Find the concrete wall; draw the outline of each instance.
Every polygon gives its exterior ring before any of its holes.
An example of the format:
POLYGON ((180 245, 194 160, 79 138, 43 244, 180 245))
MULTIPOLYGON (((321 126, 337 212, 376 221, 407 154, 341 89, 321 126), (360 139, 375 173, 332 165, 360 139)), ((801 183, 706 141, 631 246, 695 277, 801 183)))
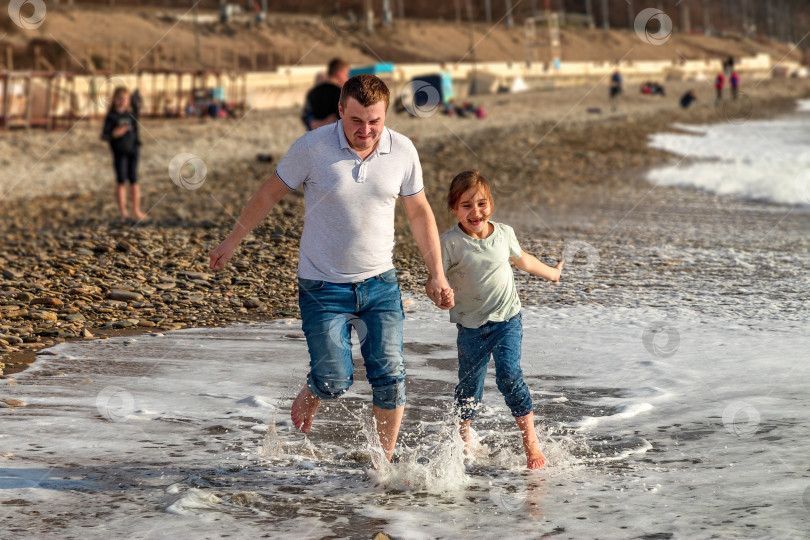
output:
MULTIPOLYGON (((396 64, 392 75, 384 77, 391 86, 393 98, 398 97, 407 83, 414 77, 444 71, 450 72, 457 98, 467 99, 473 77, 478 93, 492 93, 511 88, 515 85, 535 89, 547 89, 578 85, 607 84, 610 76, 617 66, 609 62, 561 62, 558 70, 546 64, 536 63, 529 66, 522 62, 497 62, 472 64, 467 62, 455 63, 396 64)), ((179 77, 115 75, 76 77, 75 95, 57 98, 56 111, 64 113, 72 109, 74 114, 96 116, 106 113, 113 89, 119 85, 134 89, 139 86, 147 104, 156 103, 161 108, 178 106, 177 89, 181 88, 183 101, 193 88, 191 76, 179 77)), ((323 68, 319 66, 284 66, 273 72, 253 72, 236 81, 228 77, 222 79, 228 101, 236 100, 244 87, 248 108, 259 109, 301 107, 306 92, 312 85, 316 76, 323 68)), ((722 68, 722 58, 710 60, 622 62, 618 67, 627 83, 635 83, 650 80, 662 82, 669 80, 712 80, 722 68)), ((788 76, 800 70, 801 66, 795 62, 775 64, 769 54, 738 59, 735 67, 744 80, 788 76)), ((216 77, 208 76, 207 83, 208 87, 216 85, 216 77)))

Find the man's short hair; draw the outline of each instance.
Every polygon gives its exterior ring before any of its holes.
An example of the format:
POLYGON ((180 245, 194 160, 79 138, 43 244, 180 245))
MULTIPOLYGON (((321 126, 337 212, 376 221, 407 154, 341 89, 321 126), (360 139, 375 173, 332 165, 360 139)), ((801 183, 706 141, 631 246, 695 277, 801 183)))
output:
POLYGON ((349 64, 343 60, 339 58, 334 58, 328 63, 328 67, 327 72, 329 77, 333 77, 337 75, 341 71, 349 68, 349 64))
POLYGON ((363 107, 368 107, 380 102, 384 102, 387 111, 390 101, 390 92, 386 84, 379 78, 370 74, 360 74, 350 78, 343 86, 340 97, 340 104, 345 109, 349 98, 353 98, 359 102, 363 107))

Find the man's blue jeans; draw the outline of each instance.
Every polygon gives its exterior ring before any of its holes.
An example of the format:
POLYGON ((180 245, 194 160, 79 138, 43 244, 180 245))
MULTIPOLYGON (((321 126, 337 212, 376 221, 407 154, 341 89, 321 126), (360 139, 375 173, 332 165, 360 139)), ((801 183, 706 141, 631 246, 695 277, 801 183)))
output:
POLYGON ((306 337, 310 356, 310 372, 307 378, 307 387, 315 397, 326 400, 337 398, 347 391, 353 380, 350 332, 352 326, 360 343, 368 380, 372 387, 374 405, 382 409, 395 409, 405 404, 405 371, 403 355, 403 326, 404 314, 395 268, 358 283, 336 283, 298 278, 299 300, 303 331, 306 337))
POLYGON ((486 323, 478 328, 466 328, 457 324, 458 332, 457 344, 459 364, 458 371, 459 382, 455 390, 455 398, 456 406, 462 420, 471 420, 477 413, 481 403, 488 362, 491 355, 494 359, 496 375, 496 383, 514 417, 522 417, 532 412, 533 408, 531 397, 527 386, 524 382, 520 366, 522 333, 521 315, 519 313, 507 321, 486 323))

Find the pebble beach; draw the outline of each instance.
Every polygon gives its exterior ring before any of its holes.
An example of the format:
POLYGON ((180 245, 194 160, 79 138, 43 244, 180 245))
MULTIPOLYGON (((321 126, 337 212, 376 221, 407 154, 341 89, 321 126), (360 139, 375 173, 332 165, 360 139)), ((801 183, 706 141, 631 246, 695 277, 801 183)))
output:
MULTIPOLYGON (((226 236, 250 196, 270 173, 291 143, 304 132, 296 110, 252 111, 240 120, 144 120, 140 180, 147 220, 119 224, 113 198, 114 183, 108 148, 99 138, 100 121, 81 122, 64 132, 13 131, 0 134, 0 238, 0 376, 10 378, 34 362, 36 351, 67 340, 97 339, 128 332, 151 332, 298 316, 296 281, 297 249, 304 216, 303 193, 291 192, 244 242, 227 268, 216 273, 208 269, 208 252, 226 236), (193 184, 172 181, 168 165, 181 153, 193 153, 202 163, 193 184)), ((605 86, 477 97, 474 101, 488 112, 485 119, 449 117, 437 112, 420 119, 390 112, 386 125, 412 138, 420 154, 428 196, 442 232, 453 224, 442 202, 448 182, 460 171, 475 167, 489 177, 495 189, 496 220, 512 224, 530 251, 548 263, 569 256, 574 287, 545 289, 540 296, 528 280, 519 281, 524 303, 629 305, 643 303, 643 289, 627 289, 627 283, 666 283, 662 276, 678 273, 709 288, 726 279, 721 274, 698 272, 680 256, 635 249, 659 245, 661 237, 691 245, 745 245, 752 250, 808 250, 807 214, 777 212, 772 208, 679 188, 653 188, 642 176, 647 169, 674 160, 673 156, 646 145, 650 134, 676 129, 673 124, 740 123, 793 111, 797 99, 810 97, 810 81, 770 80, 750 83, 739 101, 716 104, 710 83, 673 83, 666 98, 642 96, 630 84, 612 112, 605 86), (698 92, 698 103, 686 111, 677 106, 678 96, 693 86, 698 92), (745 233, 773 229, 789 231, 787 235, 745 233), (583 256, 598 253, 598 268, 583 256), (570 251, 572 242, 593 247, 570 251)), ((426 274, 402 213, 398 211, 395 259, 404 293, 420 296, 426 274)), ((766 267, 766 277, 780 278, 779 267, 766 267)), ((746 276, 735 278, 744 289, 746 276)))

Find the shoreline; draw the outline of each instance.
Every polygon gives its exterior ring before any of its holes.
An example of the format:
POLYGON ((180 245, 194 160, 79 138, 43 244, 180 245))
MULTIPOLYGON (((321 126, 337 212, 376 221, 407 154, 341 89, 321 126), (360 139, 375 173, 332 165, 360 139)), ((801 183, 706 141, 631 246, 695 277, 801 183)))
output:
MULTIPOLYGON (((261 179, 272 172, 274 164, 240 161, 228 170, 214 170, 202 189, 190 193, 146 180, 145 198, 158 198, 152 222, 130 227, 112 225, 102 217, 113 201, 90 194, 0 202, 6 218, 2 225, 8 248, 0 256, 0 266, 14 276, 4 275, 0 304, 3 313, 0 360, 8 365, 5 377, 21 371, 34 361, 37 351, 63 341, 79 340, 85 329, 98 336, 131 335, 175 329, 298 316, 294 277, 303 211, 302 194, 292 192, 244 242, 229 268, 216 274, 207 271, 207 252, 226 234, 235 215, 261 179)), ((552 238, 536 255, 549 259, 561 256, 568 237, 593 241, 601 232, 593 226, 596 219, 613 219, 632 207, 645 192, 654 192, 653 202, 671 206, 688 199, 699 204, 723 198, 706 193, 678 188, 652 188, 643 177, 646 171, 671 159, 669 154, 646 147, 646 137, 675 122, 692 124, 723 120, 713 108, 667 111, 667 118, 657 117, 658 109, 594 119, 579 112, 538 123, 500 112, 498 102, 506 97, 490 96, 490 123, 446 125, 454 122, 478 122, 472 119, 429 118, 428 122, 395 116, 392 128, 404 132, 410 127, 423 165, 426 186, 441 231, 447 230, 449 216, 440 205, 448 175, 473 166, 490 172, 498 205, 496 220, 513 223, 520 238, 552 238), (502 158, 519 148, 530 148, 516 164, 502 158), (509 184, 508 179, 520 178, 520 187, 509 184), (450 135, 435 134, 444 127, 450 135)), ((424 268, 398 209, 395 265, 400 271, 402 293, 423 295, 424 268)), ((785 95, 752 102, 751 117, 770 118, 788 111, 794 102, 810 95, 810 82, 798 81, 791 98, 785 95)), ((520 107, 544 94, 523 95, 502 108, 520 107)), ((726 199, 724 204, 755 208, 762 204, 726 199)), ((291 110, 283 122, 298 121, 291 110)), ((646 234, 635 224, 634 236, 646 234)), ((560 293, 558 301, 573 302, 560 293)), ((574 106, 586 107, 582 98, 574 106)))

